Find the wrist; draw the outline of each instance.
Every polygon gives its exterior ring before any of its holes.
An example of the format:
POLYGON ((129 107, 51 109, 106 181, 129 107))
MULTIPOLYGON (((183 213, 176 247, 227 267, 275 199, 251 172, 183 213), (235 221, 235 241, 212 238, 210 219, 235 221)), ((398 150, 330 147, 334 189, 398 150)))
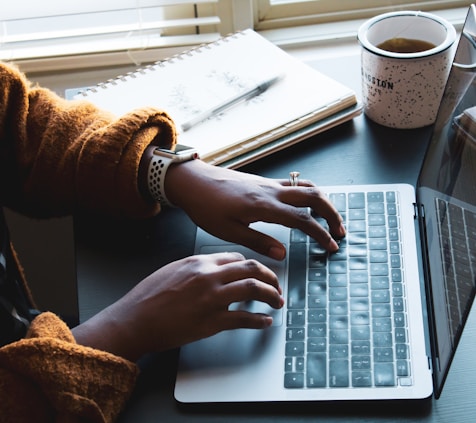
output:
POLYGON ((173 204, 166 195, 166 181, 169 168, 180 166, 185 162, 192 161, 199 158, 197 152, 193 148, 177 144, 175 150, 171 150, 156 148, 152 151, 152 155, 149 161, 147 169, 147 183, 149 196, 163 205, 173 206, 173 204))
MULTIPOLYGON (((115 303, 80 325, 72 329, 72 333, 77 343, 77 344, 104 351, 133 362, 139 359, 146 351, 140 345, 138 341, 141 338, 137 336, 137 332, 133 329, 135 325, 129 321, 123 321, 117 318, 117 310, 118 304, 115 303)), ((126 310, 119 310, 119 315, 128 315, 126 310)))
POLYGON ((200 179, 208 177, 209 167, 211 166, 201 160, 192 160, 179 165, 171 165, 167 173, 167 177, 165 187, 169 201, 177 207, 184 209, 185 203, 193 199, 198 199, 203 193, 198 192, 195 188, 196 182, 200 179))
POLYGON ((148 173, 149 165, 153 157, 153 153, 157 146, 151 145, 145 149, 139 164, 138 179, 138 188, 140 193, 146 200, 151 202, 155 201, 151 194, 149 189, 148 178, 148 173))

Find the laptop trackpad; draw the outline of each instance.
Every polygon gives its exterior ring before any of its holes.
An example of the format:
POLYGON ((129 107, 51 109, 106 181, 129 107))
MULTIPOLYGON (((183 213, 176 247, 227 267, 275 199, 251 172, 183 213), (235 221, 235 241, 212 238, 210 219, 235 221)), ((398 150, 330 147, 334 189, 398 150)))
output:
MULTIPOLYGON (((265 256, 259 254, 245 247, 233 244, 209 245, 201 246, 199 249, 200 254, 208 254, 220 252, 238 252, 242 254, 247 258, 255 259, 268 267, 275 272, 278 277, 280 284, 284 292, 284 280, 286 260, 281 261, 277 261, 265 256)), ((249 301, 230 304, 229 310, 245 310, 254 313, 261 313, 269 315, 273 317, 273 326, 279 326, 282 324, 283 316, 283 309, 277 310, 265 303, 257 301, 249 301)))

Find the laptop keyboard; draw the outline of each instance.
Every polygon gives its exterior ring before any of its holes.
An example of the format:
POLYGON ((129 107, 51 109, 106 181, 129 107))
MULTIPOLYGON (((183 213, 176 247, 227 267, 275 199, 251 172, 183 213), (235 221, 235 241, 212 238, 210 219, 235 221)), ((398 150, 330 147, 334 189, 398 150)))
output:
MULTIPOLYGON (((312 388, 358 388, 362 387, 412 385, 408 340, 405 295, 400 238, 398 196, 394 191, 363 193, 336 193, 328 195, 343 217, 347 230, 347 236, 340 241, 339 252, 330 255, 312 239, 298 230, 292 230, 289 251, 289 269, 286 326, 286 354, 284 366, 284 386, 289 389, 312 388)), ((320 224, 327 226, 323 219, 320 224)))

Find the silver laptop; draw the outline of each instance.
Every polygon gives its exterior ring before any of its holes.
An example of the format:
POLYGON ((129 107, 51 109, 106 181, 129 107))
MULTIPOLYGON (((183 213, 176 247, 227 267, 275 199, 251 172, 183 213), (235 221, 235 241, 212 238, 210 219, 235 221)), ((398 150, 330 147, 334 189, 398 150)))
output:
POLYGON ((321 187, 329 196, 344 218, 348 233, 340 242, 340 252, 329 255, 313 240, 299 231, 272 224, 257 223, 257 228, 279 239, 286 245, 288 253, 285 261, 277 262, 237 245, 230 245, 202 231, 197 231, 195 254, 236 250, 251 258, 256 258, 274 270, 280 279, 286 301, 285 307, 278 311, 258 302, 230 305, 273 315, 273 326, 265 330, 243 329, 225 332, 181 348, 174 396, 180 403, 421 399, 440 394, 475 295, 476 276, 476 93, 473 80, 476 73, 476 10, 473 5, 469 11, 456 53, 433 133, 420 174, 416 192, 411 185, 389 185, 321 187))

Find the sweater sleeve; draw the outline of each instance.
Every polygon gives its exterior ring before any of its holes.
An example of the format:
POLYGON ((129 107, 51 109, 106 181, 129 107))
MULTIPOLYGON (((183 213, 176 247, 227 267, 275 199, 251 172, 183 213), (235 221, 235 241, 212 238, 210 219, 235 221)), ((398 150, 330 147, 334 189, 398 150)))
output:
MULTIPOLYGON (((136 218, 149 217, 159 212, 160 206, 141 195, 139 187, 139 164, 145 150, 150 144, 171 148, 176 142, 176 130, 171 118, 163 111, 151 108, 136 110, 122 117, 116 117, 84 101, 66 101, 48 90, 31 86, 27 79, 13 66, 0 63, 0 205, 34 217, 60 216, 84 210, 101 214, 136 218)), ((113 422, 131 393, 137 374, 137 367, 132 363, 111 354, 79 345, 75 342, 71 332, 59 318, 50 313, 43 313, 34 319, 26 338, 0 348, 0 421, 31 422, 113 422)))
POLYGON ((149 217, 159 212, 159 205, 146 199, 140 194, 138 177, 139 163, 145 149, 151 144, 171 148, 176 142, 176 129, 171 119, 165 112, 151 108, 138 109, 118 118, 84 101, 66 101, 47 89, 31 87, 27 79, 13 67, 0 63, 0 194, 3 204, 25 214, 40 217, 64 215, 81 209, 111 215, 134 217, 149 217))
POLYGON ((77 345, 71 333, 65 324, 52 313, 42 313, 34 320, 26 338, 6 346, 0 349, 0 396, 2 403, 2 421, 29 422, 85 422, 104 423, 114 421, 122 409, 132 390, 138 373, 136 365, 128 361, 108 353, 77 345))

